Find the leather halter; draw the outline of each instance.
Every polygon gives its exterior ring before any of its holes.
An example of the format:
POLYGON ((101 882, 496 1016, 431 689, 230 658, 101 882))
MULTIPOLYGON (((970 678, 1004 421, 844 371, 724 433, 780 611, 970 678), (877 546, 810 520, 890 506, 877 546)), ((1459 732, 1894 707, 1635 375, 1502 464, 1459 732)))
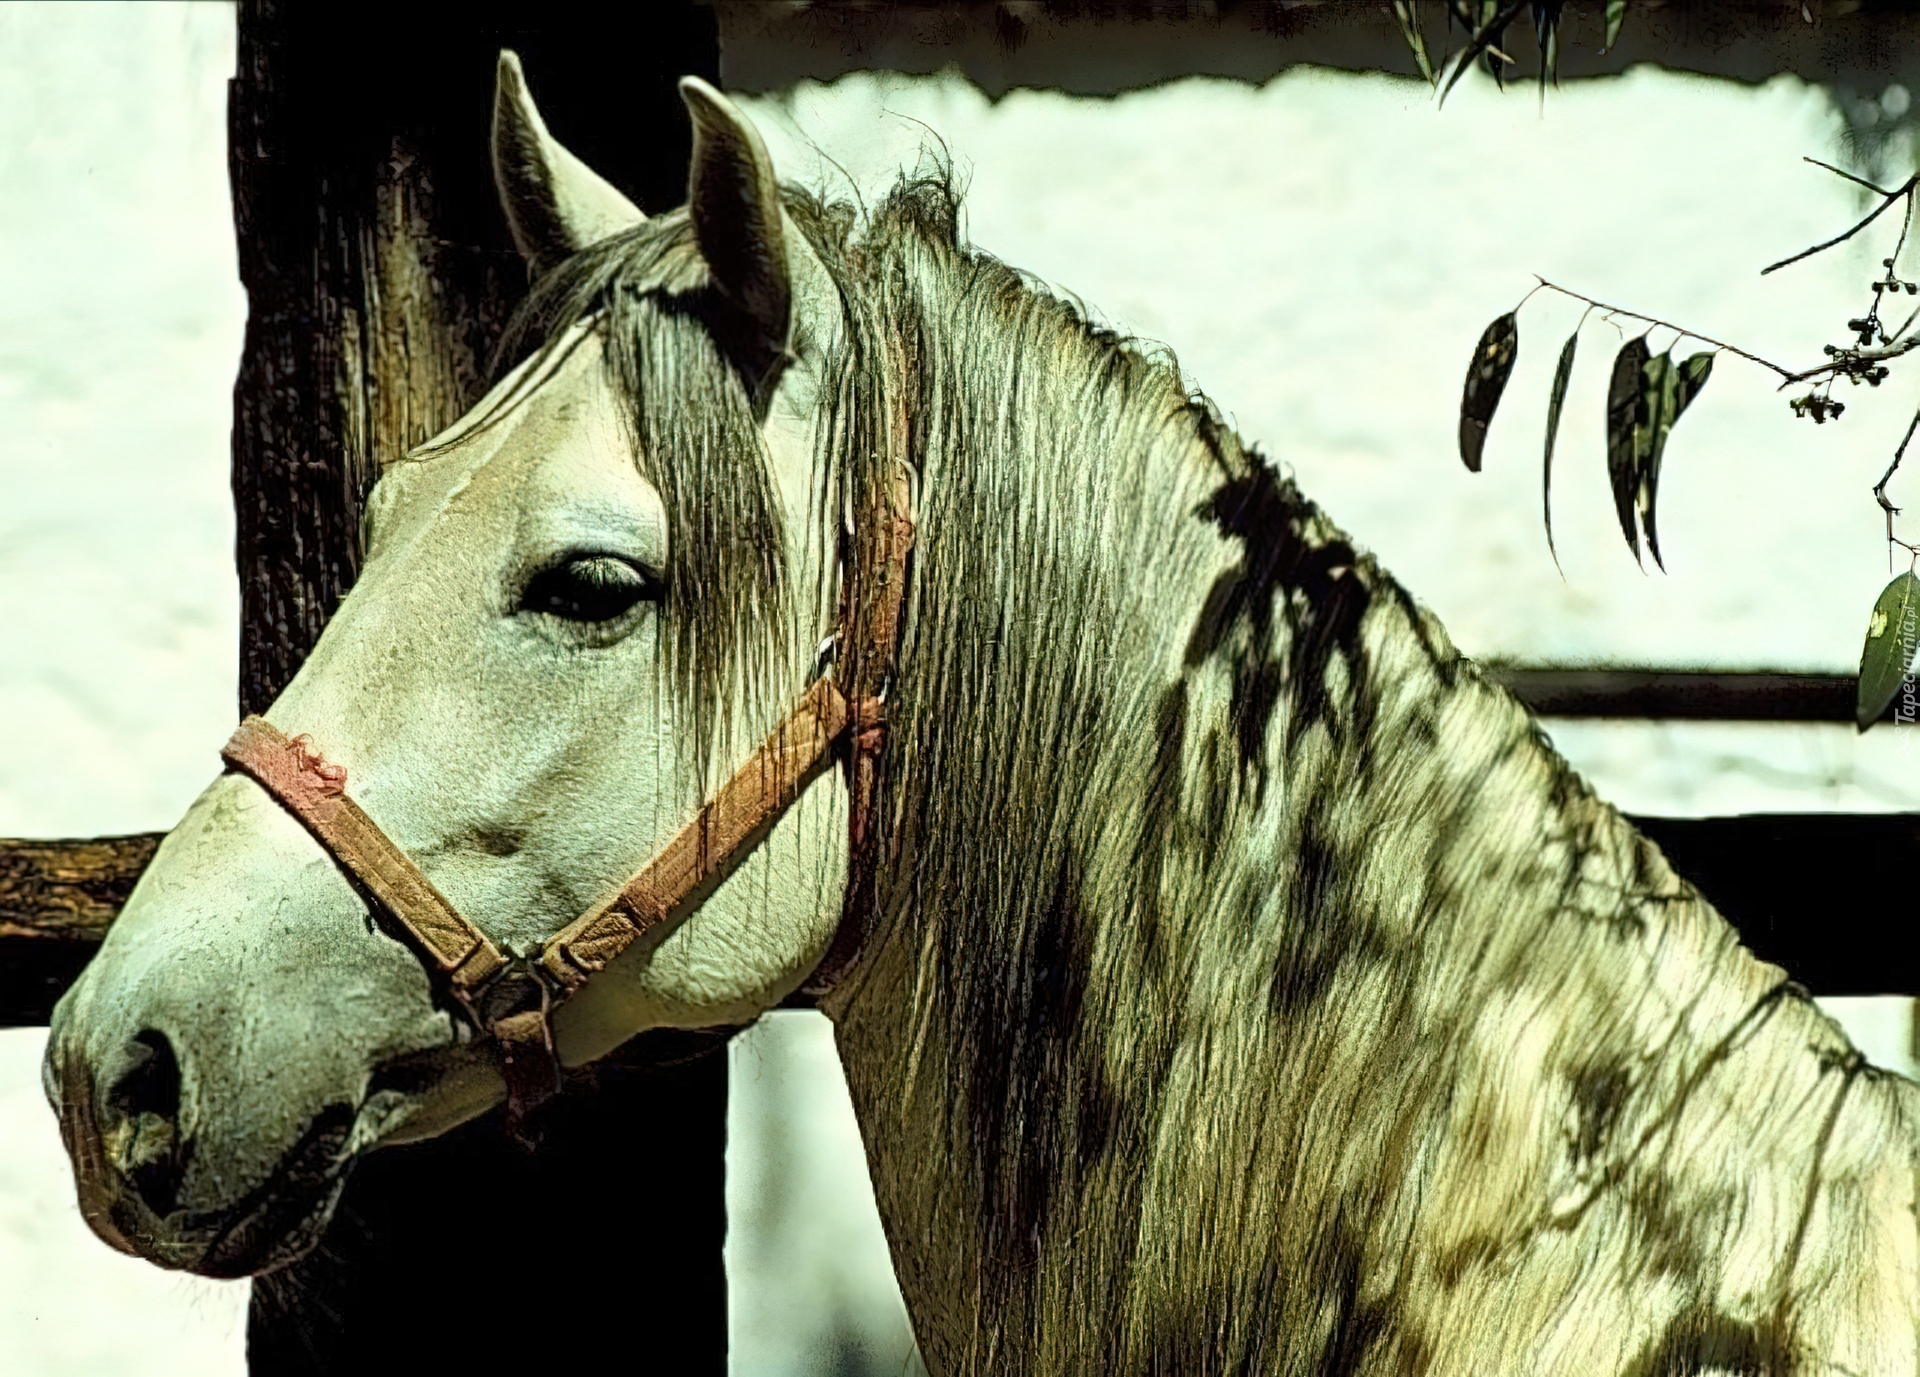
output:
POLYGON ((561 1088, 552 1030, 552 1012, 637 941, 658 930, 661 941, 738 866, 838 754, 849 787, 849 873, 840 922, 827 952, 805 988, 824 993, 857 957, 869 923, 868 901, 876 864, 885 731, 885 690, 897 649, 913 533, 907 477, 897 471, 859 529, 843 578, 836 664, 813 682, 762 745, 666 844, 616 891, 525 956, 505 952, 443 896, 414 862, 346 792, 346 768, 327 761, 306 736, 289 738, 260 716, 245 718, 221 752, 227 766, 251 778, 304 826, 427 969, 430 978, 477 1038, 492 1040, 507 1087, 509 1121, 515 1126, 561 1088))

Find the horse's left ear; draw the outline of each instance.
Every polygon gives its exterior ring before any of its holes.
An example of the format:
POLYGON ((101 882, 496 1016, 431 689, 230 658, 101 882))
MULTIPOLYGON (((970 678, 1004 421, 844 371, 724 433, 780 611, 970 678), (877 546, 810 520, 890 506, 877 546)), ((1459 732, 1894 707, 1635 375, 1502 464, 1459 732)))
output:
POLYGON ((527 88, 519 57, 509 49, 500 51, 490 146, 496 185, 514 241, 534 274, 545 272, 570 255, 644 221, 644 215, 633 203, 551 136, 527 88))
POLYGON ((678 87, 692 120, 694 135, 688 202, 698 245, 718 289, 752 320, 768 350, 777 355, 786 350, 792 325, 793 282, 784 219, 772 161, 756 129, 729 100, 702 79, 683 77, 678 87))

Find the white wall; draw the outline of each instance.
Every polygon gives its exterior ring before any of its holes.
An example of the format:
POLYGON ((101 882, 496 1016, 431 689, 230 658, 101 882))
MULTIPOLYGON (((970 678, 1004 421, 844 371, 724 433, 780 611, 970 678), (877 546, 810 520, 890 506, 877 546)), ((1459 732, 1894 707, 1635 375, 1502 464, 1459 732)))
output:
MULTIPOLYGON (((233 723, 237 646, 227 448, 229 396, 244 316, 224 177, 224 83, 233 66, 233 10, 226 5, 0 5, 0 836, 94 835, 170 827, 217 767, 216 746, 233 723)), ((100 1245, 82 1225, 55 1127, 37 1080, 44 1030, 8 1030, 0 1038, 0 1367, 13 1377, 119 1372, 131 1377, 241 1372, 246 1286, 170 1275, 100 1245)))
POLYGON ((826 1017, 810 1011, 777 1011, 736 1039, 731 1049, 727 1168, 730 1371, 741 1377, 922 1377, 906 1311, 895 1284, 852 1109, 826 1017))
MULTIPOLYGON (((1522 358, 1477 480, 1453 457, 1452 419, 1468 351, 1485 322, 1518 300, 1533 270, 1794 361, 1836 337, 1883 249, 1872 243, 1763 281, 1757 266, 1838 229, 1862 208, 1849 190, 1797 160, 1831 153, 1838 126, 1821 95, 1785 80, 1757 90, 1648 72, 1560 89, 1545 105, 1464 85, 1437 115, 1419 86, 1299 71, 1260 89, 1194 80, 1102 103, 1019 92, 994 105, 955 82, 849 80, 750 103, 789 175, 835 177, 802 141, 808 134, 870 186, 939 129, 971 176, 973 237, 1009 260, 1071 287, 1118 322, 1170 344, 1219 402, 1441 615, 1471 654, 1683 664, 1850 668, 1884 564, 1867 490, 1904 422, 1912 391, 1858 392, 1838 427, 1793 423, 1763 377, 1725 360, 1672 441, 1663 522, 1671 575, 1641 575, 1620 546, 1601 475, 1597 417, 1612 332, 1593 327, 1563 437, 1558 528, 1566 581, 1549 564, 1537 522, 1537 450, 1547 371, 1572 312, 1538 299, 1521 317, 1522 358), (1657 140, 1687 149, 1668 166, 1641 156, 1657 140)), ((230 7, 0 5, 0 835, 81 835, 167 827, 209 776, 233 714, 236 605, 226 475, 229 396, 242 319, 224 177, 223 82, 233 63, 230 7)), ((745 1374, 903 1372, 910 1347, 822 1019, 781 1014, 736 1046, 729 1163, 735 1371, 745 1374)), ((244 1287, 174 1278, 107 1251, 82 1226, 36 1074, 41 1032, 0 1033, 0 1364, 8 1374, 241 1372, 244 1287)), ((1618 803, 1654 813, 1768 809, 1920 809, 1913 733, 1808 727, 1553 725, 1559 744, 1618 803)), ((1906 1006, 1893 1000, 1831 1002, 1877 1059, 1905 1067, 1906 1006)))

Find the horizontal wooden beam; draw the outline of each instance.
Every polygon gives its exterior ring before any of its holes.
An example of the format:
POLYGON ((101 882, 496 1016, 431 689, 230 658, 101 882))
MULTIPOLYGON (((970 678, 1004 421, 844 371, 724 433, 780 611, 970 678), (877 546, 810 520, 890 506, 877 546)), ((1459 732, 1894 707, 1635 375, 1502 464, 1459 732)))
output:
POLYGON ((0 1026, 45 1025, 56 1001, 89 960, 157 848, 162 833, 75 840, 0 840, 0 1026))
MULTIPOLYGON (((767 4, 759 0, 709 0, 718 13, 725 89, 777 92, 803 80, 830 82, 849 72, 872 69, 925 74, 953 67, 993 100, 1015 88, 1050 89, 1081 96, 1112 96, 1197 75, 1261 84, 1299 65, 1418 78, 1415 59, 1388 6, 1311 0, 1307 3, 1170 5, 1154 0, 1059 0, 1045 5, 1010 7, 987 0, 943 0, 938 22, 904 22, 908 4, 767 4)), ((1631 3, 1613 44, 1604 43, 1605 3, 1587 0, 1564 6, 1556 72, 1560 84, 1618 75, 1642 64, 1756 84, 1784 74, 1852 91, 1879 91, 1888 82, 1887 54, 1911 51, 1920 40, 1920 20, 1907 5, 1815 4, 1829 16, 1816 27, 1793 0, 1691 0, 1686 5, 1631 3)), ((1507 86, 1529 89, 1540 62, 1531 24, 1516 21, 1500 43, 1517 64, 1507 86)), ((1414 6, 1435 60, 1463 42, 1443 17, 1445 5, 1414 6)))
MULTIPOLYGON (((1771 814, 1699 819, 1636 816, 1632 819, 1735 926, 1753 953, 1782 966, 1816 994, 1912 994, 1911 977, 1887 962, 1881 932, 1908 919, 1912 876, 1920 872, 1920 814, 1771 814)), ((0 1027, 45 1025, 56 1000, 86 964, 159 842, 159 833, 70 841, 0 841, 0 1027)))
POLYGON ((1815 995, 1920 995, 1920 973, 1901 956, 1914 912, 1913 879, 1920 870, 1920 813, 1832 814, 1765 814, 1694 819, 1636 816, 1630 819, 1662 849, 1677 872, 1694 884, 1736 928, 1749 951, 1778 965, 1815 995))
MULTIPOLYGON (((1484 666, 1484 673, 1509 689, 1535 714, 1547 717, 1671 719, 1735 721, 1854 722, 1857 680, 1852 675, 1776 672, 1659 671, 1636 669, 1578 669, 1484 666)), ((1891 721, 1899 699, 1880 718, 1891 721)))

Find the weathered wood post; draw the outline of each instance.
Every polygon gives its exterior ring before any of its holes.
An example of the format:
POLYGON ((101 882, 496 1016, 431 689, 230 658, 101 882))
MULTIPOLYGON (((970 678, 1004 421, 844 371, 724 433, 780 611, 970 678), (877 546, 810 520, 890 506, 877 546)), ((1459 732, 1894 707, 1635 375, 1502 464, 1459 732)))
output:
MULTIPOLYGON (((612 41, 584 4, 484 3, 457 11, 418 5, 241 0, 238 69, 230 91, 230 172, 249 320, 234 401, 233 474, 242 601, 240 711, 263 710, 293 676, 357 571, 360 507, 381 466, 449 424, 480 394, 490 351, 527 281, 495 207, 487 151, 496 52, 517 47, 555 132, 650 211, 683 200, 689 137, 672 82, 685 71, 718 78, 712 14, 686 6, 655 6, 644 45, 612 41)), ((600 1093, 556 1105, 537 1157, 509 1143, 490 1119, 429 1144, 377 1154, 357 1173, 325 1244, 305 1261, 256 1282, 248 1332, 250 1367, 257 1376, 462 1366, 532 1370, 555 1361, 563 1344, 599 1329, 614 1295, 623 1331, 671 1334, 678 1372, 725 1372, 724 1055, 659 1064, 716 1042, 653 1041, 601 1075, 600 1093), (596 1187, 590 1212, 573 1206, 587 1184, 596 1187)))

